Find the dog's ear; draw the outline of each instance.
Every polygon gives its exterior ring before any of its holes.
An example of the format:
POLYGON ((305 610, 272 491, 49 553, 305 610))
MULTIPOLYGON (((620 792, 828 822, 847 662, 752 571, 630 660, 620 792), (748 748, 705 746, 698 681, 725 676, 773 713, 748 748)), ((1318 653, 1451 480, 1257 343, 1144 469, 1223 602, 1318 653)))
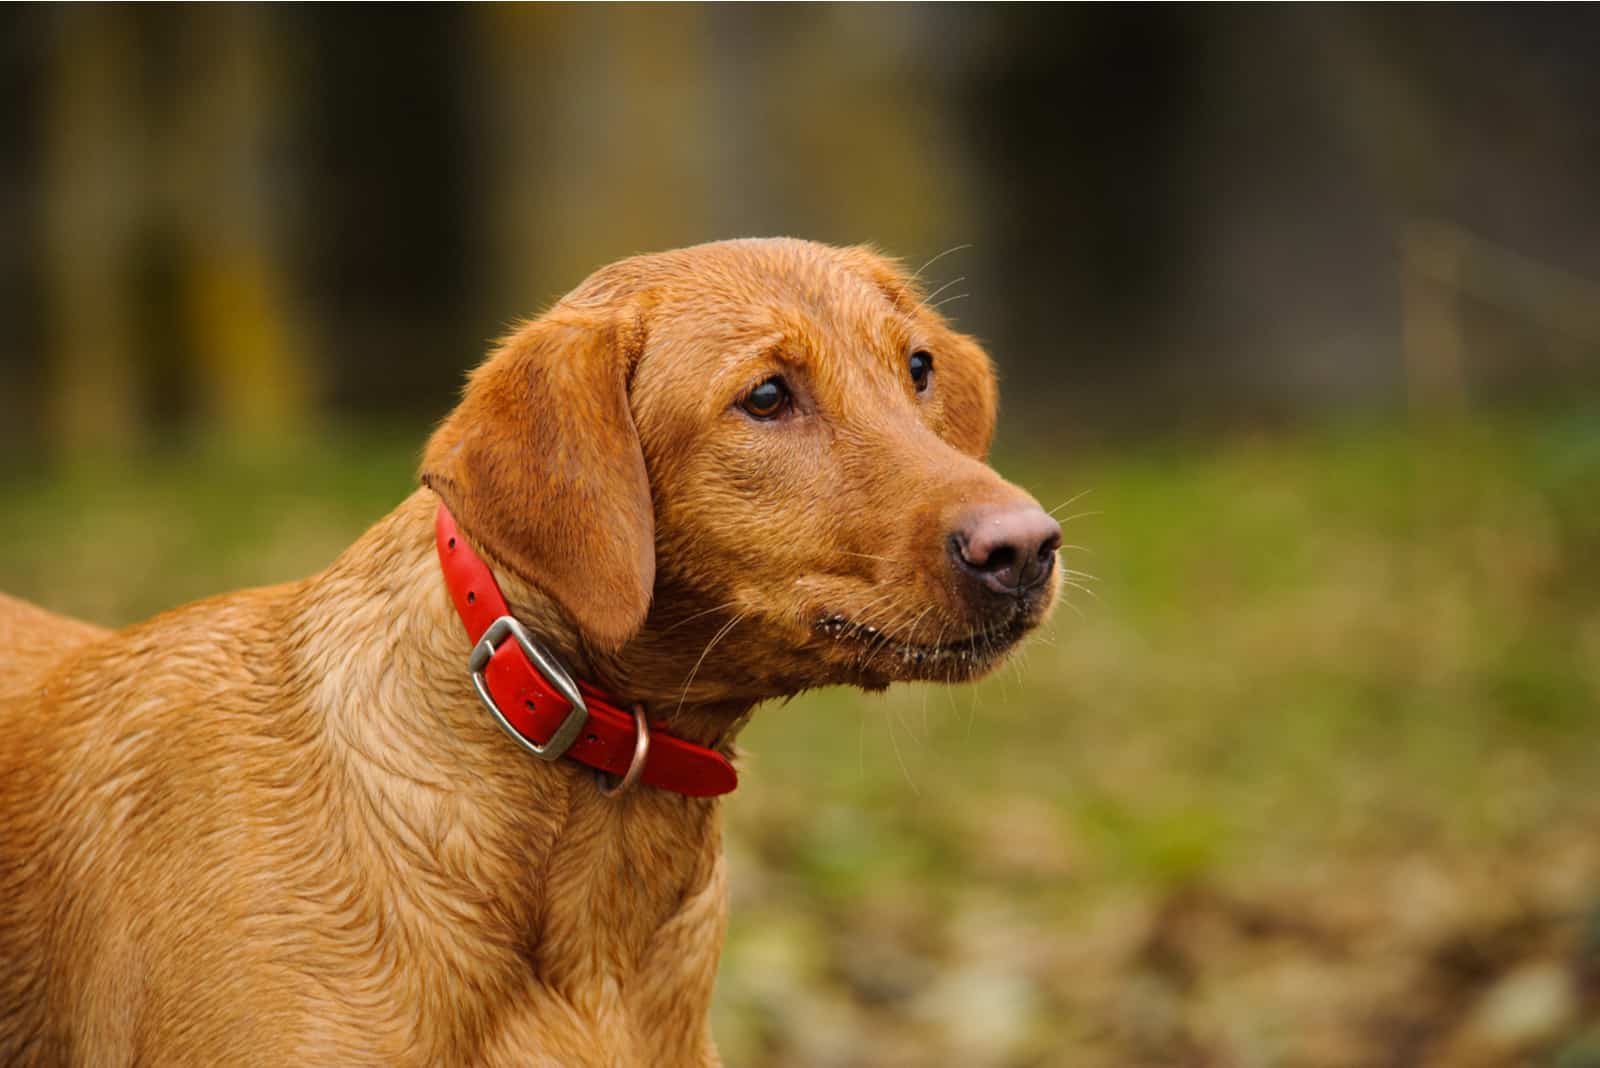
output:
POLYGON ((636 312, 595 312, 561 306, 516 332, 471 376, 462 401, 431 438, 424 455, 420 478, 446 502, 464 532, 493 560, 553 598, 591 643, 610 652, 622 646, 640 629, 649 608, 655 572, 653 509, 647 473, 628 398, 629 380, 644 344, 643 318, 636 312))

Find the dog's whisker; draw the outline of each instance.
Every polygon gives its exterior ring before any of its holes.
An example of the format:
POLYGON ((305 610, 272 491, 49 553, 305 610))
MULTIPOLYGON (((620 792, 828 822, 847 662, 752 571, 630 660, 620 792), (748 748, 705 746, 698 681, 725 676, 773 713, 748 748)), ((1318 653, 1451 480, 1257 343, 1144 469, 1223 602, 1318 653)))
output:
POLYGON ((902 713, 902 706, 897 702, 890 702, 889 706, 894 720, 903 728, 914 743, 920 746, 923 741, 918 737, 913 724, 908 723, 902 713))
POLYGON ((934 606, 930 604, 923 609, 915 618, 910 625, 905 631, 906 638, 908 641, 912 639, 923 620, 933 609, 934 606))
POLYGON ((691 686, 701 666, 712 649, 741 621, 750 613, 741 612, 730 620, 714 634, 698 658, 685 681, 677 706, 673 714, 674 719, 681 712, 691 686))
MULTIPOLYGON (((1080 491, 1052 508, 1047 510, 1047 515, 1055 516, 1057 512, 1072 505, 1092 492, 1092 488, 1080 491)), ((1064 546, 1072 548, 1082 548, 1077 546, 1064 546)))
POLYGON ((943 292, 953 286, 962 282, 966 281, 966 276, 962 275, 948 281, 937 289, 927 295, 923 300, 923 305, 933 308, 937 308, 937 304, 930 303, 943 292))
POLYGON ((661 633, 665 634, 707 615, 726 610, 738 606, 735 600, 696 612, 663 628, 661 633))
POLYGON ((892 558, 866 553, 839 549, 835 551, 841 555, 864 558, 887 563, 892 563, 896 562, 892 558))
POLYGON ((901 771, 915 796, 920 798, 920 791, 910 773, 897 739, 892 721, 886 708, 885 718, 892 747, 901 771))
POLYGON ((920 280, 923 273, 931 266, 949 255, 975 247, 971 242, 954 245, 937 254, 928 260, 912 274, 913 279, 920 280))
MULTIPOLYGON (((834 618, 842 621, 848 619, 854 628, 868 627, 865 621, 878 606, 890 602, 902 592, 897 588, 891 588, 884 591, 861 606, 853 610, 846 616, 841 615, 834 618)), ((836 640, 843 638, 851 628, 841 627, 832 634, 836 640)))

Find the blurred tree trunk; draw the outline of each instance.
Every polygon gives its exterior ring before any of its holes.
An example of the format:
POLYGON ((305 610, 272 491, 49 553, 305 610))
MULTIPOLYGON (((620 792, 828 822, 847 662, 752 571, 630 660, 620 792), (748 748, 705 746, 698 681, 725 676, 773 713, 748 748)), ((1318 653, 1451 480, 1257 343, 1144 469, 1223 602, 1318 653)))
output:
POLYGON ((275 83, 266 14, 259 7, 194 8, 182 22, 176 49, 160 32, 172 22, 121 8, 66 9, 59 14, 48 102, 44 180, 43 269, 50 330, 49 426, 56 446, 67 454, 128 448, 143 439, 152 415, 186 414, 169 396, 195 384, 205 420, 245 438, 290 432, 306 420, 313 389, 300 340, 307 335, 284 268, 284 245, 295 231, 272 155, 287 97, 275 83), (170 308, 163 299, 175 285, 170 308))
POLYGON ((1408 400, 1413 412, 1458 418, 1467 408, 1467 378, 1460 301, 1464 249, 1457 229, 1447 226, 1414 221, 1401 231, 1402 353, 1405 364, 1408 400))
POLYGON ((56 447, 68 453, 117 449, 133 444, 140 432, 137 318, 131 282, 138 224, 150 192, 144 155, 144 125, 138 90, 138 53, 134 25, 128 9, 86 7, 59 9, 46 103, 42 254, 50 356, 46 426, 56 447))
POLYGON ((179 52, 192 78, 178 102, 170 140, 174 218, 180 239, 180 308, 199 383, 204 417, 234 436, 254 438, 294 431, 306 421, 314 389, 303 346, 310 334, 288 279, 286 248, 297 230, 289 218, 287 174, 272 150, 284 140, 286 102, 292 99, 280 83, 285 64, 276 55, 266 9, 253 6, 215 6, 190 10, 179 52))
POLYGON ((768 230, 840 242, 873 242, 919 261, 975 237, 976 213, 962 210, 974 195, 952 150, 954 123, 940 119, 939 83, 918 76, 927 42, 905 34, 905 23, 882 10, 865 8, 583 7, 494 6, 474 9, 483 60, 478 110, 488 118, 486 225, 498 292, 491 297, 500 316, 531 314, 599 266, 620 257, 768 230))
POLYGON ((490 189, 484 223, 489 229, 495 308, 502 317, 531 315, 610 259, 707 239, 712 230, 705 177, 713 162, 704 73, 710 66, 705 10, 695 7, 606 9, 508 5, 476 9, 485 71, 482 105, 492 124, 486 143, 490 189))

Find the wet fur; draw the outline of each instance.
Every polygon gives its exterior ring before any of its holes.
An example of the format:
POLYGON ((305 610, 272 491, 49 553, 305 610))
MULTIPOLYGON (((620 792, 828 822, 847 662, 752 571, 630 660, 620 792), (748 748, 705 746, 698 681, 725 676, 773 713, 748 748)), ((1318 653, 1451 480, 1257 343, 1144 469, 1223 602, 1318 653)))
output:
MULTIPOLYGON (((981 463, 994 423, 994 379, 981 350, 920 304, 914 281, 873 253, 793 241, 747 241, 701 247, 614 264, 508 339, 479 370, 424 454, 421 487, 317 576, 200 601, 112 633, 0 595, 0 1063, 13 1064, 689 1065, 718 1063, 706 1020, 726 916, 718 802, 645 789, 608 801, 583 766, 534 762, 509 744, 475 701, 463 669, 469 645, 437 571, 431 521, 441 495, 495 569, 515 611, 579 673, 670 718, 674 732, 724 749, 755 702, 833 682, 878 688, 900 677, 969 678, 997 664, 1011 641, 963 604, 927 535, 972 501, 1024 496, 981 463), (755 425, 729 402, 767 361, 790 368, 812 411, 786 428, 755 425), (909 394, 898 371, 909 344, 936 353, 939 396, 909 394), (953 633, 977 635, 971 664, 918 659, 953 633)), ((1049 595, 1016 610, 1010 629, 1027 629, 1048 609, 1049 595)))

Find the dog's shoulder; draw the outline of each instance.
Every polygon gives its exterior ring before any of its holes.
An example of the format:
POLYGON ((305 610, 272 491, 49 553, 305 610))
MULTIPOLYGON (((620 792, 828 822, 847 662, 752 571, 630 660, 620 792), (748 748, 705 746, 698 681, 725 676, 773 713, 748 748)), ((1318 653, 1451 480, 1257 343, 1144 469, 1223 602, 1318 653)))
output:
POLYGON ((89 641, 108 636, 111 632, 104 628, 50 611, 0 592, 0 693, 6 693, 25 686, 69 653, 89 641))

